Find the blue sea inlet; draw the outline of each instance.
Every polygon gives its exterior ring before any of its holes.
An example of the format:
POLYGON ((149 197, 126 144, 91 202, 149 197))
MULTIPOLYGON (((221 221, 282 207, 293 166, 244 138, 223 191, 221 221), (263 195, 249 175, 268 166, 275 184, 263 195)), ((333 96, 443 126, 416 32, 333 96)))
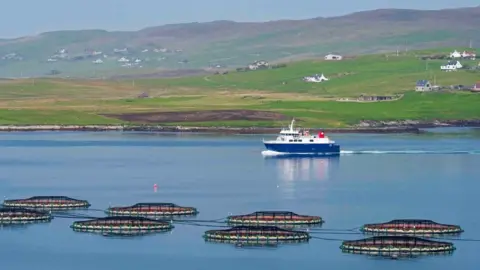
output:
POLYGON ((204 220, 220 219, 232 214, 244 214, 265 210, 284 210, 302 214, 321 216, 326 221, 321 230, 311 234, 316 237, 307 243, 292 245, 281 245, 275 248, 238 248, 233 245, 208 243, 202 238, 203 232, 214 228, 191 223, 176 224, 171 232, 132 238, 117 238, 74 232, 69 226, 79 218, 55 218, 51 223, 30 225, 25 227, 3 227, 0 231, 1 268, 10 270, 25 269, 45 270, 58 269, 80 270, 91 269, 232 269, 371 269, 474 269, 480 262, 480 242, 464 240, 480 239, 480 215, 477 208, 480 203, 480 132, 476 129, 435 129, 423 134, 328 134, 342 146, 342 155, 334 158, 305 158, 265 157, 260 154, 264 149, 261 136, 226 136, 198 134, 42 132, 0 134, 0 194, 5 199, 23 198, 38 195, 61 195, 88 200, 92 205, 90 211, 80 213, 92 216, 104 216, 103 210, 111 206, 124 206, 142 202, 171 202, 179 205, 197 207, 200 212, 195 219, 204 220), (339 248, 343 240, 362 239, 363 235, 346 231, 368 223, 384 222, 400 218, 430 219, 442 223, 461 225, 465 231, 459 240, 452 241, 458 249, 451 255, 393 260, 343 253, 339 248))

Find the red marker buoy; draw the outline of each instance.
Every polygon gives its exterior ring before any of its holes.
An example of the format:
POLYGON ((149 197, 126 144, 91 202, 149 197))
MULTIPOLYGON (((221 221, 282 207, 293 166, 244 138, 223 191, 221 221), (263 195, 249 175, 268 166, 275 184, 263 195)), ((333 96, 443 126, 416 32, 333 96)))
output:
POLYGON ((158 187, 157 184, 154 184, 153 186, 154 192, 157 192, 158 187))

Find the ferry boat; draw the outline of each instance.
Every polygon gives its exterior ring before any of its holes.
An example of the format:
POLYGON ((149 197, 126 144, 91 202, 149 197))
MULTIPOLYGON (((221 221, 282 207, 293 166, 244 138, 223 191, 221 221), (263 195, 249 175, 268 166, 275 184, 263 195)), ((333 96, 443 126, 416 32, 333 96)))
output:
POLYGON ((305 154, 316 155, 340 155, 340 146, 330 139, 322 132, 312 135, 306 130, 294 129, 295 119, 292 119, 288 129, 282 129, 276 140, 262 140, 267 150, 274 153, 301 155, 305 154))

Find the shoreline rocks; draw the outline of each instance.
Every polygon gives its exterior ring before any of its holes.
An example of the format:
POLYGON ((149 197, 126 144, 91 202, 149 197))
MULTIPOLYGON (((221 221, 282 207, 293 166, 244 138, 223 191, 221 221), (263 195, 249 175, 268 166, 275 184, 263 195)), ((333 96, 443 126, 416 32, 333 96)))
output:
MULTIPOLYGON (((196 127, 174 126, 148 125, 53 125, 0 125, 0 132, 46 131, 78 131, 101 132, 111 131, 134 132, 175 132, 198 133, 214 133, 237 134, 276 134, 280 131, 281 127, 230 127, 226 126, 216 127, 196 127)), ((441 121, 437 120, 429 121, 413 120, 391 121, 375 121, 365 120, 350 128, 309 128, 312 130, 320 130, 330 133, 421 133, 423 128, 448 127, 480 127, 480 119, 478 120, 451 120, 441 121)))

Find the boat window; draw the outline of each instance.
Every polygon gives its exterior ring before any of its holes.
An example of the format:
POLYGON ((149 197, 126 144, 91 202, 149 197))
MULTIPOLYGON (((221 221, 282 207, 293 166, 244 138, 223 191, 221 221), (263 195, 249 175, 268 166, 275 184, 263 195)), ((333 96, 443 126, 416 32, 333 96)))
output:
POLYGON ((311 139, 310 142, 313 142, 315 140, 311 139))
POLYGON ((292 142, 294 140, 289 140, 289 142, 292 142))

